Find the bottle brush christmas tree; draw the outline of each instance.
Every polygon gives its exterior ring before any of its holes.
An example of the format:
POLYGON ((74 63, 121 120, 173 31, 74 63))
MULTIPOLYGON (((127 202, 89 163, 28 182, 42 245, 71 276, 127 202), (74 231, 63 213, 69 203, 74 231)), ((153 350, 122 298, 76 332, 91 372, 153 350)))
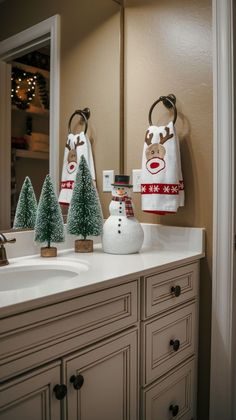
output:
POLYGON ((25 179, 21 189, 17 205, 16 210, 13 226, 14 229, 34 229, 35 225, 37 208, 37 203, 33 187, 30 178, 27 176, 25 179))
POLYGON ((35 228, 35 241, 41 243, 46 243, 46 247, 41 247, 41 256, 48 257, 57 256, 57 247, 51 247, 51 242, 59 243, 64 241, 64 230, 63 219, 60 207, 53 186, 51 179, 49 175, 47 175, 44 182, 41 193, 37 212, 35 228))
POLYGON ((97 236, 102 233, 103 223, 100 201, 89 170, 86 160, 82 154, 77 174, 73 192, 68 213, 67 226, 68 233, 75 235, 81 235, 83 239, 77 240, 75 242, 75 252, 93 252, 93 241, 86 238, 89 236, 97 236))

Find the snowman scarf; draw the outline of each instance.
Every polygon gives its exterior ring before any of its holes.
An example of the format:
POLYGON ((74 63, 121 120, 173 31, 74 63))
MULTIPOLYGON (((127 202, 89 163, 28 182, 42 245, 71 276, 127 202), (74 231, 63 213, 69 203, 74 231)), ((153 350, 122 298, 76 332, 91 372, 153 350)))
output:
POLYGON ((125 207, 126 217, 134 217, 134 214, 131 199, 128 197, 127 196, 123 197, 119 197, 113 196, 112 199, 114 201, 125 202, 125 207))

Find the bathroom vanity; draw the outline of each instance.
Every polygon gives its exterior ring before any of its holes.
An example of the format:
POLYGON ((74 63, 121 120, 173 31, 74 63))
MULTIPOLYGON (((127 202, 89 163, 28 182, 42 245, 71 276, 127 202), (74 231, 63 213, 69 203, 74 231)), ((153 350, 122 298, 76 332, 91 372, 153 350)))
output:
MULTIPOLYGON (((144 246, 139 254, 123 255, 103 254, 100 244, 96 244, 94 254, 75 254, 70 250, 61 251, 57 260, 59 264, 84 264, 88 267, 75 276, 42 287, 32 278, 32 285, 25 294, 20 290, 0 291, 0 379, 0 420, 25 419, 80 420, 168 420, 175 417, 187 420, 196 419, 198 330, 199 266, 199 261, 204 255, 204 230, 196 228, 173 228, 161 226, 143 225, 145 233, 144 246)), ((11 267, 17 267, 27 260, 30 266, 46 262, 36 256, 10 259, 11 267)))

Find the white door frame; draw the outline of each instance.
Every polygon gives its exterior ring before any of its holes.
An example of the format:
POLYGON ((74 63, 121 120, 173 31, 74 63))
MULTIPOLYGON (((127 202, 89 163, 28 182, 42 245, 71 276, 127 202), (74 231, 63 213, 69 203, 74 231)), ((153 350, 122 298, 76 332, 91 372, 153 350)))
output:
POLYGON ((214 196, 213 205, 213 266, 212 289, 212 330, 211 353, 211 378, 210 401, 210 420, 230 420, 235 419, 235 410, 236 404, 235 397, 234 370, 235 360, 235 339, 236 333, 234 315, 235 309, 234 296, 235 292, 234 283, 234 202, 235 198, 234 189, 234 152, 234 95, 233 72, 233 0, 212 0, 213 10, 213 96, 214 100, 213 113, 214 133, 213 154, 214 158, 213 191, 214 196))
MULTIPOLYGON (((12 60, 21 53, 22 55, 30 49, 44 45, 46 41, 50 41, 50 102, 49 125, 50 151, 49 149, 49 171, 55 186, 57 193, 59 186, 59 137, 60 85, 60 15, 55 15, 23 31, 0 42, 0 85, 1 89, 0 106, 1 110, 0 115, 0 164, 4 174, 10 175, 10 168, 5 166, 10 164, 6 160, 4 149, 8 155, 10 151, 6 149, 6 143, 4 140, 9 137, 11 120, 10 117, 10 88, 6 83, 9 76, 9 66, 7 63, 12 60)), ((0 184, 0 197, 7 196, 7 187, 0 184)), ((9 217, 6 213, 11 214, 8 209, 2 217, 9 217)))

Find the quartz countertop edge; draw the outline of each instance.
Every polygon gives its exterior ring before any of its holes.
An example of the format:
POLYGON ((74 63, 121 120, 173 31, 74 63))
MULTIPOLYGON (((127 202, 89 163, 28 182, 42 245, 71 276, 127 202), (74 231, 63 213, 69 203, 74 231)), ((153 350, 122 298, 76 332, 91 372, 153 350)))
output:
MULTIPOLYGON (((32 297, 28 291, 28 296, 24 299, 24 292, 18 293, 10 292, 7 297, 6 292, 0 294, 0 319, 13 315, 78 297, 90 293, 137 279, 141 276, 166 271, 170 269, 196 261, 205 256, 204 245, 204 237, 205 233, 203 228, 174 228, 146 224, 144 229, 145 233, 144 245, 139 253, 125 255, 105 254, 102 250, 101 244, 95 244, 93 253, 85 254, 80 254, 74 253, 73 249, 61 250, 58 254, 58 261, 68 260, 82 262, 88 264, 88 270, 78 274, 77 278, 72 282, 68 281, 42 291, 39 289, 37 294, 37 287, 32 287, 32 297)), ((33 255, 26 257, 19 257, 10 259, 10 265, 21 260, 30 262, 32 258, 42 260, 39 255, 33 255)), ((0 282, 1 280, 1 268, 0 270, 0 282)))

